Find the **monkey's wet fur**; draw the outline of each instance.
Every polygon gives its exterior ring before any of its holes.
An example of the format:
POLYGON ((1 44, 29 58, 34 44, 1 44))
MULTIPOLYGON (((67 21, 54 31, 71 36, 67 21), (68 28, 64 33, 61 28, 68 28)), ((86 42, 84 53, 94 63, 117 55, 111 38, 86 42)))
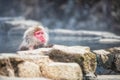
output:
POLYGON ((40 48, 45 47, 49 47, 51 46, 47 44, 49 39, 49 37, 47 32, 43 26, 34 26, 29 28, 24 32, 23 39, 23 40, 19 48, 19 50, 28 50, 40 48))

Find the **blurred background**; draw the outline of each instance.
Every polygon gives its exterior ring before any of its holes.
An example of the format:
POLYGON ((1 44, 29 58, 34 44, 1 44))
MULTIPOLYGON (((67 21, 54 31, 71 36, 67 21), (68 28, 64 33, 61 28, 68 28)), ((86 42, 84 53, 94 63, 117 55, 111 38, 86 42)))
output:
POLYGON ((96 49, 100 49, 114 47, 120 46, 120 0, 0 0, 0 52, 13 52, 17 51, 19 46, 22 41, 22 37, 25 30, 30 27, 37 24, 41 24, 46 27, 47 30, 50 36, 50 39, 49 44, 58 44, 72 46, 76 45, 85 46, 89 46, 92 50, 96 49))

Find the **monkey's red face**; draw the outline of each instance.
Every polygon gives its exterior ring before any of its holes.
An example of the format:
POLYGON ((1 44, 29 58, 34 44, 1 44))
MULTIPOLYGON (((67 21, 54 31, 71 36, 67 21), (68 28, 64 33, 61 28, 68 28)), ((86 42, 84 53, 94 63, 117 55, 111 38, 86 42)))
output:
POLYGON ((34 34, 34 35, 41 43, 45 43, 46 41, 45 36, 45 32, 44 34, 43 30, 38 30, 40 31, 36 31, 34 34))

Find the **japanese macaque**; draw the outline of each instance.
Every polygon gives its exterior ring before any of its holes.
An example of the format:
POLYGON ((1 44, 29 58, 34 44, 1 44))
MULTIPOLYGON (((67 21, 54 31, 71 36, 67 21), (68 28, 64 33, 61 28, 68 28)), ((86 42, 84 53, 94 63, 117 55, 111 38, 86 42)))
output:
POLYGON ((47 33, 43 27, 41 26, 34 26, 36 27, 31 27, 25 31, 23 38, 23 42, 21 44, 19 48, 19 50, 32 50, 37 48, 46 46, 48 42, 48 38, 49 38, 47 33))

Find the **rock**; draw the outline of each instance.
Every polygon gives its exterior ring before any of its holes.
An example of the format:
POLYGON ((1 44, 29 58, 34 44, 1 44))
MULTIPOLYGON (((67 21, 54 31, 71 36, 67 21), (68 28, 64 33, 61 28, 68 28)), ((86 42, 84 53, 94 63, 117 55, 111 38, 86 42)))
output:
POLYGON ((105 64, 103 66, 107 68, 111 68, 112 63, 114 58, 112 54, 111 56, 110 54, 111 53, 105 50, 93 50, 95 51, 92 51, 96 53, 98 57, 97 56, 98 61, 98 65, 105 64))
MULTIPOLYGON (((18 54, 9 54, 11 53, 7 54, 1 54, 1 56, 6 57, 8 57, 10 59, 11 63, 15 63, 16 62, 17 63, 26 61, 33 62, 39 65, 43 65, 41 64, 52 62, 52 60, 48 58, 50 57, 46 55, 33 54, 29 54, 28 52, 32 52, 31 53, 33 52, 31 51, 26 52, 28 53, 27 55, 23 54, 27 51, 23 52, 25 51, 20 51, 20 53, 18 54)), ((35 49, 35 51, 36 51, 36 50, 35 49)), ((39 51, 39 50, 38 49, 38 51, 39 51)), ((41 52, 40 51, 40 53, 41 53, 41 52)))
MULTIPOLYGON (((7 76, 11 76, 9 74, 13 75, 11 74, 13 73, 9 72, 13 70, 14 75, 17 76, 22 76, 23 77, 24 73, 22 73, 22 69, 26 69, 25 66, 29 65, 30 68, 35 66, 36 65, 40 67, 42 65, 46 63, 52 62, 51 61, 48 56, 34 55, 24 55, 10 54, 1 54, 0 57, 0 63, 1 61, 0 65, 1 65, 0 69, 1 75, 7 76), (29 63, 24 63, 27 61, 29 63), (18 69, 19 67, 20 71, 18 69), (2 66, 3 65, 5 66, 2 66), (24 67, 21 67, 22 66, 24 67)), ((30 78, 31 74, 26 74, 24 77, 25 77, 29 76, 30 78)), ((31 71, 29 70, 29 69, 25 71, 27 72, 31 71)), ((36 76, 38 75, 34 75, 31 77, 36 76)))
POLYGON ((114 61, 116 69, 118 71, 120 71, 120 54, 116 54, 115 57, 115 61, 114 59, 115 63, 114 61))
POLYGON ((12 66, 10 62, 9 58, 7 58, 0 56, 0 75, 6 76, 13 77, 15 76, 13 67, 12 66))
POLYGON ((120 70, 120 47, 116 47, 112 48, 99 50, 95 50, 92 52, 96 53, 98 62, 98 69, 97 70, 98 72, 96 73, 101 74, 118 74, 120 70), (99 68, 101 70, 98 71, 99 68))
POLYGON ((114 69, 119 72, 120 72, 120 47, 113 47, 115 48, 111 48, 107 50, 110 51, 114 56, 114 63, 113 68, 114 66, 113 70, 114 69))
POLYGON ((112 63, 114 58, 113 55, 110 55, 110 52, 106 50, 100 49, 102 50, 95 50, 92 52, 96 53, 97 57, 97 66, 96 73, 101 75, 106 74, 104 75, 108 74, 112 74, 113 71, 111 69, 113 64, 112 63))
POLYGON ((120 47, 115 47, 107 49, 108 51, 115 54, 119 54, 120 52, 120 47))
MULTIPOLYGON (((116 47, 107 49, 95 50, 92 52, 91 52, 89 47, 83 46, 67 46, 59 45, 55 45, 50 48, 41 48, 33 50, 23 51, 18 51, 17 54, 13 53, 4 53, 0 54, 0 75, 2 76, 11 77, 23 77, 27 78, 34 77, 40 77, 40 80, 43 76, 43 80, 45 77, 45 79, 47 78, 55 80, 83 80, 81 79, 90 80, 94 80, 96 79, 95 72, 101 75, 106 74, 104 75, 116 74, 120 74, 120 47, 116 47), (97 71, 96 69, 97 66, 97 71)), ((22 79, 24 78, 20 78, 22 79)))
MULTIPOLYGON (((33 54, 26 54, 28 55, 23 54, 19 55, 21 54, 2 54, 0 55, 1 59, 0 61, 4 61, 2 60, 7 58, 8 60, 9 58, 9 62, 6 62, 7 66, 9 63, 12 68, 9 69, 13 69, 14 76, 17 77, 46 77, 51 79, 55 79, 59 80, 63 79, 70 80, 81 80, 82 78, 82 71, 80 67, 77 63, 65 63, 55 62, 51 61, 47 55, 48 55, 48 53, 45 57, 45 55, 33 54), (56 74, 57 73, 59 74, 56 74)), ((6 74, 8 74, 8 71, 3 71, 6 74)), ((1 71, 2 72, 3 68, 0 67, 1 71)), ((10 75, 6 75, 2 74, 4 76, 8 76, 10 75)), ((7 68, 9 67, 5 68, 7 70, 10 68, 7 68)), ((2 64, 2 63, 0 64, 1 66, 2 64)))
POLYGON ((18 76, 21 77, 38 77, 42 76, 38 65, 32 62, 31 62, 26 61, 18 65, 18 76))
POLYGON ((80 67, 77 63, 67 63, 53 62, 54 63, 49 63, 45 65, 44 65, 41 67, 42 73, 43 76, 46 77, 50 78, 54 80, 82 80, 82 71, 80 67))
POLYGON ((91 73, 95 74, 93 73, 95 72, 97 63, 96 62, 96 55, 95 54, 91 52, 89 47, 77 46, 73 46, 69 47, 60 45, 54 45, 53 48, 53 50, 51 51, 49 55, 50 57, 53 61, 55 61, 59 62, 57 61, 62 62, 76 62, 77 63, 82 67, 83 73, 87 74, 91 73))

